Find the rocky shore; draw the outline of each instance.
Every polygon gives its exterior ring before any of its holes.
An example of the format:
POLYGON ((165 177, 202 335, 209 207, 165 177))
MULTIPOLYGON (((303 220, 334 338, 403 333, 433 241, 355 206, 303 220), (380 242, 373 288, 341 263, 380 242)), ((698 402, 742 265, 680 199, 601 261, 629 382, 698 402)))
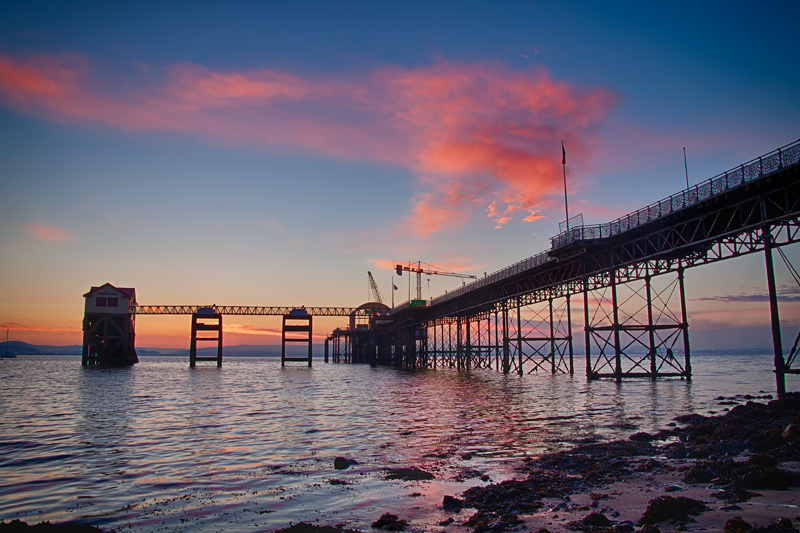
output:
POLYGON ((462 523, 477 533, 488 531, 528 530, 541 532, 584 531, 594 533, 620 533, 668 531, 783 532, 797 531, 795 524, 800 520, 800 430, 800 395, 792 394, 766 403, 750 401, 735 407, 723 416, 707 417, 694 414, 679 417, 667 428, 655 434, 637 433, 624 440, 600 444, 588 444, 528 461, 521 467, 517 479, 488 486, 471 488, 458 497, 446 497, 442 505, 458 516, 470 508, 478 511, 462 523))
MULTIPOLYGON (((799 533, 800 513, 800 394, 794 393, 777 400, 770 397, 718 398, 719 403, 734 405, 725 415, 707 417, 695 414, 682 416, 655 434, 637 432, 625 440, 580 445, 572 449, 525 461, 517 470, 516 479, 476 487, 445 497, 440 505, 447 516, 434 531, 464 532, 601 533, 656 533, 678 531, 699 531, 736 533, 799 533)), ((24 531, 101 531, 90 526, 40 524, 32 526, 16 521, 0 524, 0 533, 24 531)), ((414 521, 385 512, 372 523, 373 530, 396 531, 422 531, 431 529, 415 526, 414 521)), ((301 522, 276 531, 280 533, 356 533, 344 524, 322 525, 301 522)), ((386 479, 428 481, 434 476, 418 468, 390 469, 386 479)))

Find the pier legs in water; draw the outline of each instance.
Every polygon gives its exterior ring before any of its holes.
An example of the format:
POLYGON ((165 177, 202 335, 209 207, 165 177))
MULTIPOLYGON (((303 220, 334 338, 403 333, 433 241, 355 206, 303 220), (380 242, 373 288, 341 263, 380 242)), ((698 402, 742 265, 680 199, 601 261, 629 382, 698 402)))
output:
POLYGON ((769 294, 771 320, 774 354, 774 364, 775 368, 777 393, 780 395, 785 395, 785 379, 786 367, 783 353, 780 322, 772 252, 773 244, 773 238, 768 228, 763 229, 763 236, 765 247, 766 271, 769 294))
POLYGON ((216 361, 218 367, 222 367, 222 315, 217 313, 209 312, 204 313, 199 312, 192 314, 191 336, 190 343, 190 368, 195 368, 197 361, 216 361), (216 356, 197 356, 197 345, 198 341, 203 342, 217 342, 217 352, 216 356), (211 333, 216 332, 216 336, 208 336, 209 331, 211 333))
POLYGON ((658 278, 658 283, 654 284, 655 277, 647 275, 642 279, 620 283, 616 271, 607 272, 607 278, 599 281, 597 289, 593 289, 591 279, 584 280, 584 305, 586 349, 586 370, 588 379, 611 378, 618 380, 631 377, 655 379, 659 377, 679 377, 691 379, 690 351, 683 270, 678 269, 676 278, 666 281, 667 275, 658 278), (678 348, 685 352, 681 361, 674 353, 678 348))

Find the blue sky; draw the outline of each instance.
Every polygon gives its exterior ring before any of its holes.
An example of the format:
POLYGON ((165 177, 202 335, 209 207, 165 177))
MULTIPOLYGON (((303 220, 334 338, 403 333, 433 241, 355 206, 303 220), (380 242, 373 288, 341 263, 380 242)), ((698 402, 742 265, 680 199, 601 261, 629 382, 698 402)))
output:
MULTIPOLYGON (((798 45, 793 35, 800 8, 792 3, 618 3, 454 2, 416 3, 316 2, 276 3, 0 2, 0 251, 0 321, 21 340, 70 344, 80 342, 81 293, 104 282, 136 287, 141 304, 358 305, 368 299, 366 270, 371 270, 388 298, 394 261, 421 261, 480 275, 546 249, 563 216, 559 143, 567 142, 570 214, 583 213, 587 224, 607 221, 680 190, 685 184, 682 147, 686 147, 690 182, 695 183, 800 138, 798 45)), ((764 292, 763 256, 688 271, 692 336, 701 346, 769 346, 767 305, 747 297, 764 292), (725 313, 733 304, 712 298, 742 295, 735 318, 725 313)), ((137 325, 140 346, 182 346, 188 342, 186 319, 142 318, 137 325)), ((254 344, 274 342, 278 321, 241 319, 232 326, 229 342, 254 344)), ((800 323, 793 302, 786 298, 782 309, 791 338, 800 323)), ((430 278, 431 296, 459 285, 454 278, 430 278)), ((320 319, 316 325, 322 334, 341 323, 320 319)), ((396 299, 407 298, 407 280, 404 276, 396 299)), ((791 292, 788 275, 779 269, 779 281, 791 292)))

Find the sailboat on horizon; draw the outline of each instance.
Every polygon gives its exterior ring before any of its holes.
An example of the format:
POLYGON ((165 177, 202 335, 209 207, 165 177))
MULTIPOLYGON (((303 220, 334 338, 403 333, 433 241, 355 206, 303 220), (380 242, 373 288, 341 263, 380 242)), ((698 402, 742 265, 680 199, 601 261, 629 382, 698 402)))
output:
POLYGON ((6 335, 2 350, 0 352, 0 358, 15 358, 18 356, 14 353, 9 353, 8 350, 8 346, 9 330, 7 329, 6 335))

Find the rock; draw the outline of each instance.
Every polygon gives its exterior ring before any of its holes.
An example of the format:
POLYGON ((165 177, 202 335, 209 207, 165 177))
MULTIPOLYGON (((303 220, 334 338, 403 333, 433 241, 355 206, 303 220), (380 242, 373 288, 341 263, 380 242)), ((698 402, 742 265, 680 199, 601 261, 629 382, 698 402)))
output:
POLYGON ((738 503, 748 501, 750 498, 762 496, 761 494, 747 491, 743 489, 735 488, 730 488, 712 494, 711 496, 729 503, 738 503))
POLYGON ((357 530, 349 529, 343 529, 343 523, 336 526, 324 525, 326 526, 321 526, 305 522, 300 522, 285 528, 276 530, 274 533, 361 533, 357 530))
POLYGON ((443 509, 447 511, 455 512, 459 512, 463 509, 465 501, 452 496, 446 495, 443 498, 443 509))
POLYGON ((743 509, 739 506, 734 504, 724 506, 720 508, 720 510, 725 511, 739 511, 743 509))
POLYGON ((601 513, 593 512, 580 520, 571 522, 568 525, 569 529, 576 531, 585 531, 590 532, 607 530, 613 525, 611 521, 601 513))
POLYGON ((388 469, 389 473, 386 475, 385 479, 389 480, 396 479, 407 481, 430 480, 434 479, 433 474, 415 467, 408 468, 388 469))
POLYGON ((470 517, 464 524, 465 526, 472 527, 474 533, 483 533, 488 531, 497 532, 502 532, 517 524, 523 523, 516 514, 512 513, 504 514, 498 514, 493 512, 483 511, 479 511, 470 517))
POLYGON ((614 526, 614 533, 633 533, 635 530, 634 524, 629 521, 624 521, 619 523, 614 526))
POLYGON ((349 468, 349 466, 358 464, 356 461, 342 457, 337 457, 334 461, 334 468, 338 470, 343 470, 349 468))
POLYGON ((752 526, 746 522, 740 517, 737 516, 732 518, 727 521, 724 527, 724 533, 745 533, 753 528, 752 526))
POLYGON ((789 424, 782 433, 782 437, 784 441, 789 442, 796 441, 800 440, 800 424, 789 424))
POLYGON ((659 496, 649 502, 645 512, 638 522, 639 525, 649 524, 652 525, 665 520, 683 520, 687 519, 689 514, 698 514, 708 508, 701 502, 690 498, 683 497, 659 496))
POLYGON ((661 533, 660 529, 657 527, 653 525, 644 525, 640 531, 640 533, 661 533))
POLYGON ((395 515, 388 513, 384 513, 379 519, 372 523, 371 528, 381 529, 387 531, 402 531, 409 525, 407 520, 400 519, 395 515))
POLYGON ((754 454, 748 458, 747 462, 749 465, 762 466, 772 467, 777 466, 777 461, 774 457, 764 454, 754 454))
POLYGON ((638 432, 629 436, 628 439, 635 442, 650 442, 656 439, 656 437, 646 432, 638 432))
POLYGON ((450 517, 445 520, 438 522, 438 525, 441 526, 446 526, 451 524, 454 522, 454 518, 450 517))
POLYGON ((683 487, 677 485, 671 484, 673 485, 668 485, 664 488, 665 492, 669 492, 682 491, 683 487))
POLYGON ((687 483, 733 483, 738 486, 753 489, 768 489, 781 490, 789 488, 797 483, 798 477, 795 473, 768 466, 753 465, 745 463, 737 463, 731 460, 723 461, 702 461, 695 464, 684 477, 683 481, 687 483))

